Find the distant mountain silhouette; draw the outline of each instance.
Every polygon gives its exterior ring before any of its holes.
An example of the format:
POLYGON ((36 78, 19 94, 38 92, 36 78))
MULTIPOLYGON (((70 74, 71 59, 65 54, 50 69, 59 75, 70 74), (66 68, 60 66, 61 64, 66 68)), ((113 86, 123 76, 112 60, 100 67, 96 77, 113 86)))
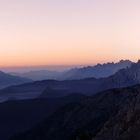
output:
POLYGON ((53 98, 65 96, 75 93, 80 93, 88 95, 92 95, 105 90, 113 88, 117 88, 131 86, 140 83, 140 61, 137 62, 139 63, 135 63, 130 66, 132 67, 128 67, 120 70, 113 75, 106 78, 102 78, 98 79, 94 78, 90 78, 81 80, 66 80, 62 81, 50 80, 39 81, 28 84, 24 84, 22 85, 9 87, 2 90, 0 90, 0 97, 1 99, 8 98, 14 98, 12 97, 19 99, 30 98, 34 97, 34 98, 39 96, 42 97, 49 97, 53 98))
POLYGON ((140 85, 119 89, 114 89, 105 91, 87 99, 84 99, 80 101, 68 104, 63 107, 59 109, 51 116, 47 118, 32 129, 25 132, 20 133, 10 138, 10 140, 67 140, 134 140, 132 139, 139 140, 140 138, 140 100, 140 85))
POLYGON ((60 80, 73 80, 87 78, 95 77, 96 78, 101 78, 110 76, 117 72, 119 70, 128 67, 130 67, 133 62, 132 62, 128 60, 121 60, 120 62, 116 63, 111 62, 113 63, 98 64, 94 66, 90 66, 81 68, 77 68, 62 72, 52 71, 44 70, 36 71, 32 71, 21 74, 14 74, 24 77, 29 78, 36 81, 37 80, 45 80, 49 79, 60 80))
POLYGON ((47 70, 40 70, 36 71, 31 71, 24 73, 13 73, 13 75, 17 75, 23 77, 29 78, 35 81, 40 80, 54 79, 55 80, 60 78, 58 77, 62 77, 60 76, 64 73, 62 72, 53 71, 47 70))
POLYGON ((16 76, 11 75, 3 72, 1 70, 0 72, 0 88, 3 88, 8 86, 22 84, 23 83, 30 82, 33 80, 29 80, 29 79, 16 76))
POLYGON ((69 72, 64 73, 64 76, 63 74, 62 79, 70 79, 68 80, 72 79, 70 80, 79 79, 89 78, 93 77, 98 78, 108 77, 114 74, 121 69, 126 68, 131 66, 131 64, 133 64, 131 61, 127 60, 121 60, 121 61, 117 63, 113 63, 112 61, 112 63, 98 64, 94 66, 90 66, 82 68, 73 69, 68 71, 69 72))

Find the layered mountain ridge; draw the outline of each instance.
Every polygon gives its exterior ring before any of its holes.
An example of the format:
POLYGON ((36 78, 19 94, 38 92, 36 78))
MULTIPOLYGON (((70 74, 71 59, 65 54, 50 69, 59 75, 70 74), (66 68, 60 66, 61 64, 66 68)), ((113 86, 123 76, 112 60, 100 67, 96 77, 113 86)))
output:
POLYGON ((79 68, 75 68, 61 72, 56 71, 44 70, 32 71, 24 73, 18 74, 18 73, 13 75, 16 75, 24 77, 29 78, 36 81, 39 80, 46 80, 50 79, 59 80, 76 80, 81 79, 94 77, 97 78, 101 78, 110 76, 114 74, 119 70, 125 68, 129 67, 134 63, 128 60, 120 60, 120 61, 116 63, 112 62, 110 63, 98 64, 94 66, 88 66, 79 68))
POLYGON ((18 77, 20 76, 15 76, 5 73, 1 71, 0 72, 0 88, 4 88, 12 85, 16 85, 24 83, 31 82, 32 80, 26 78, 18 77))
POLYGON ((50 97, 50 98, 67 96, 67 95, 75 93, 79 93, 87 95, 92 95, 105 90, 113 88, 117 88, 131 86, 140 83, 140 61, 137 61, 139 62, 133 64, 129 67, 120 70, 113 75, 106 78, 102 78, 98 79, 94 78, 90 78, 79 80, 67 80, 61 81, 51 80, 37 81, 32 83, 9 87, 0 91, 0 95, 1 99, 5 98, 5 97, 18 99, 31 98, 31 97, 35 98, 39 96, 42 97, 50 97))

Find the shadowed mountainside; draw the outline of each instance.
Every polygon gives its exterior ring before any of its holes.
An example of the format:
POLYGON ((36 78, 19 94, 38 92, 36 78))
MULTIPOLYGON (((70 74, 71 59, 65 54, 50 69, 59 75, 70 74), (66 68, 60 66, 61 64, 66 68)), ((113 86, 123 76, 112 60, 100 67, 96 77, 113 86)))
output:
POLYGON ((59 108, 69 103, 77 102, 88 97, 79 94, 77 95, 73 95, 62 98, 56 99, 57 98, 49 99, 39 99, 27 100, 13 101, 9 101, 4 103, 0 103, 0 139, 3 140, 7 140, 10 136, 20 132, 25 131, 32 128, 33 127, 38 123, 49 116, 55 111, 59 108))
POLYGON ((18 134, 10 139, 11 140, 68 140, 131 140, 135 138, 135 140, 140 140, 140 122, 139 124, 140 116, 140 85, 121 89, 114 89, 102 92, 94 96, 89 99, 85 99, 80 102, 74 103, 69 104, 56 111, 53 115, 40 123, 35 127, 27 132, 18 134))

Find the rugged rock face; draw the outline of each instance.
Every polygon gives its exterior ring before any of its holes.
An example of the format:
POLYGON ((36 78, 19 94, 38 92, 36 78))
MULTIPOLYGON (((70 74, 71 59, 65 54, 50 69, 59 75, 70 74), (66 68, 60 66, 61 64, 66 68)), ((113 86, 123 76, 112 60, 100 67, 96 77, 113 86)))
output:
POLYGON ((131 140, 135 138, 135 140, 139 140, 140 138, 140 85, 121 89, 116 89, 110 90, 100 93, 89 99, 85 99, 80 102, 69 104, 55 112, 53 115, 38 125, 34 128, 25 133, 19 134, 11 138, 10 140, 44 140, 131 140))
POLYGON ((124 106, 122 106, 118 113, 108 121, 106 122, 104 126, 96 136, 93 140, 103 140, 107 139, 114 140, 133 140, 131 139, 139 140, 140 138, 140 90, 133 89, 133 95, 129 96, 127 100, 124 100, 124 106))

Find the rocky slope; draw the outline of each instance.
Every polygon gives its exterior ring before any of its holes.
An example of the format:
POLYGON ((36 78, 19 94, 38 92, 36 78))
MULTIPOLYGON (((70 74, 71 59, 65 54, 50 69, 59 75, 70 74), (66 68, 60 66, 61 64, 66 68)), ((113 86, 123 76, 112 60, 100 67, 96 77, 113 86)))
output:
POLYGON ((15 135, 9 140, 67 140, 133 140, 131 139, 139 140, 140 138, 140 110, 140 85, 136 85, 138 86, 128 87, 129 88, 116 89, 105 91, 94 96, 89 99, 85 99, 79 102, 75 103, 69 104, 55 112, 53 115, 40 123, 32 129, 26 132, 15 135))

